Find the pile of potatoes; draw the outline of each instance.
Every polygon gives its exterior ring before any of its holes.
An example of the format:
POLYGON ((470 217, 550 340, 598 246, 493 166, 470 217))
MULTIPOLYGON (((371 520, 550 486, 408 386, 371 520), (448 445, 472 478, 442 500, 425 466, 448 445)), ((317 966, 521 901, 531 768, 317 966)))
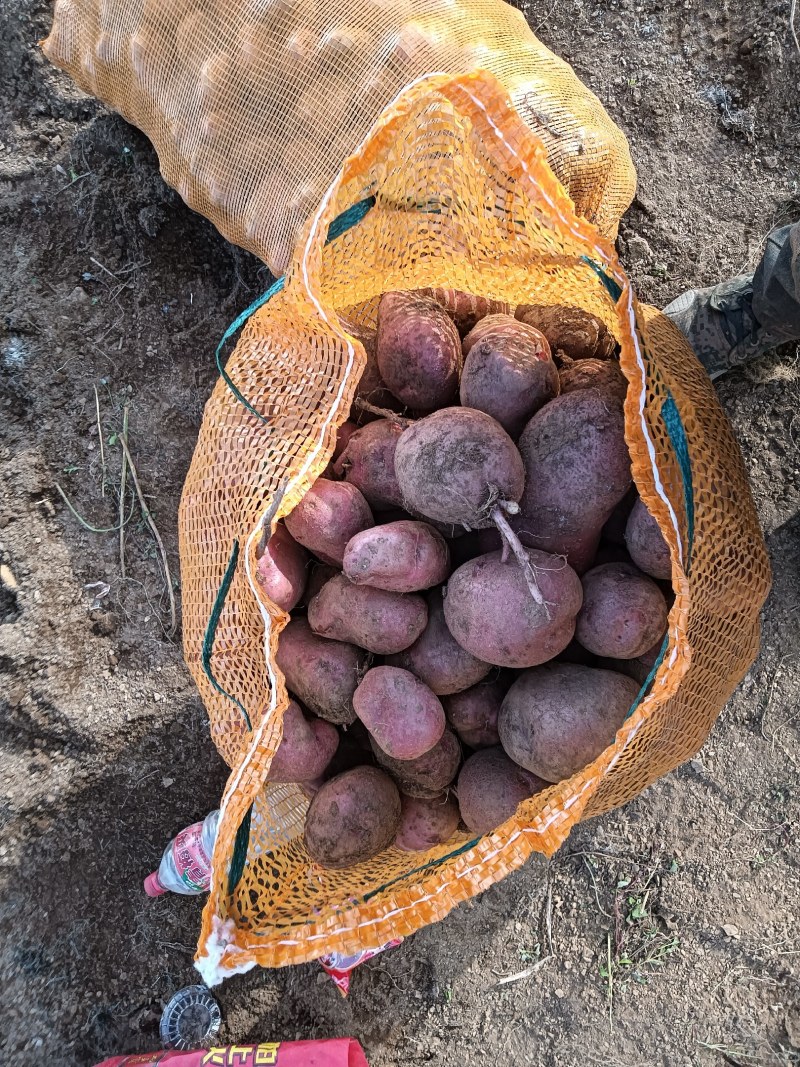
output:
POLYGON ((278 525, 258 560, 256 577, 267 597, 293 616, 279 638, 277 661, 291 698, 269 781, 299 783, 310 799, 303 840, 312 859, 326 868, 346 868, 391 847, 420 852, 447 842, 457 831, 486 834, 512 816, 521 801, 582 769, 612 743, 663 643, 671 595, 671 555, 658 527, 633 488, 622 413, 627 384, 619 366, 616 342, 599 319, 573 306, 517 306, 449 290, 384 293, 375 330, 341 320, 368 353, 349 420, 340 428, 332 463, 290 515, 278 525))

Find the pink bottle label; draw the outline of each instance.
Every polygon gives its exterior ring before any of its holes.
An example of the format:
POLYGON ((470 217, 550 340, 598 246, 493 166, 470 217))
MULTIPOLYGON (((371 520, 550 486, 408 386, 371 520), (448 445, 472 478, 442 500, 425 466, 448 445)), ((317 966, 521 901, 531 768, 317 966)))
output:
POLYGON ((202 843, 203 822, 198 822, 182 830, 174 839, 172 855, 176 871, 183 882, 191 889, 199 893, 209 891, 211 876, 211 859, 204 850, 202 843))

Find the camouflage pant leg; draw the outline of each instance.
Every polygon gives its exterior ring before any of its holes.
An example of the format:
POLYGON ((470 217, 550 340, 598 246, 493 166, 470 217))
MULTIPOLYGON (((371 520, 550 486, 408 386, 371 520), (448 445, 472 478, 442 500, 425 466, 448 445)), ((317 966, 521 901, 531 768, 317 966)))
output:
POLYGON ((800 222, 772 231, 768 238, 763 257, 753 276, 753 294, 752 305, 754 316, 761 327, 771 335, 784 336, 787 341, 800 338, 800 222))

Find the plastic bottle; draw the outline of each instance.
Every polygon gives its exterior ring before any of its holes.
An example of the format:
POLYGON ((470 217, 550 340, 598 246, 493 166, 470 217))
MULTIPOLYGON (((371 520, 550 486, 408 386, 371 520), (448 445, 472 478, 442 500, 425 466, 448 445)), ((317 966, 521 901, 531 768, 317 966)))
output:
POLYGON ((219 810, 214 810, 202 822, 198 822, 184 829, 169 843, 164 852, 158 870, 150 874, 144 881, 144 889, 148 896, 156 897, 171 891, 183 895, 199 895, 210 890, 211 860, 220 814, 219 810))

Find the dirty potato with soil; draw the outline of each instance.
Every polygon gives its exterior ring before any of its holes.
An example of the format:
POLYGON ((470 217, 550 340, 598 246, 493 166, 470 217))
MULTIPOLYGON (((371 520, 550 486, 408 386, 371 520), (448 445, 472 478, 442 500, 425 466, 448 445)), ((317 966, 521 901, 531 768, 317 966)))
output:
POLYGON ((284 740, 274 759, 271 781, 296 781, 310 799, 304 839, 311 860, 324 867, 339 868, 369 860, 386 848, 420 852, 500 828, 526 799, 583 769, 608 748, 638 695, 637 677, 664 639, 668 602, 654 577, 667 576, 669 555, 657 524, 632 489, 623 410, 627 387, 611 333, 597 317, 574 307, 528 305, 514 309, 495 300, 444 288, 383 295, 374 327, 341 323, 368 358, 349 418, 340 428, 332 461, 294 511, 276 526, 261 555, 256 575, 264 595, 293 616, 279 637, 277 663, 292 699, 285 714, 284 740))

